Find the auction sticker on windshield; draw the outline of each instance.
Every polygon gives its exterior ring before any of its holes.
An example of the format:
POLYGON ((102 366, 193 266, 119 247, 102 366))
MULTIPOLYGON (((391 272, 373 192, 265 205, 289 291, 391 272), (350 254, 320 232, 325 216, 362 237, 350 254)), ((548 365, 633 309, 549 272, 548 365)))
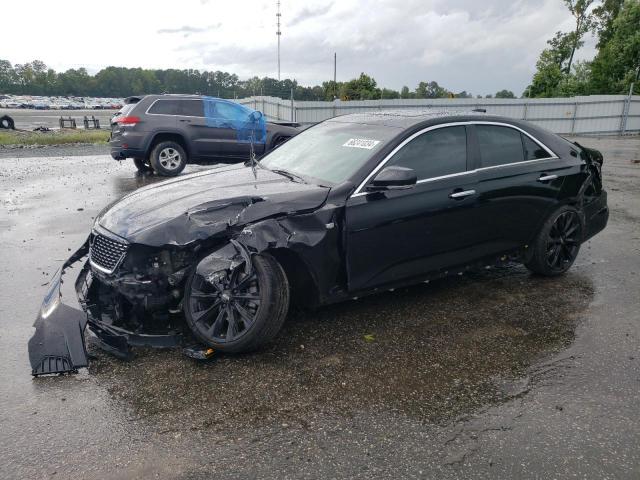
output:
POLYGON ((381 142, 378 140, 364 139, 352 138, 342 145, 344 147, 359 148, 367 149, 371 150, 381 142))

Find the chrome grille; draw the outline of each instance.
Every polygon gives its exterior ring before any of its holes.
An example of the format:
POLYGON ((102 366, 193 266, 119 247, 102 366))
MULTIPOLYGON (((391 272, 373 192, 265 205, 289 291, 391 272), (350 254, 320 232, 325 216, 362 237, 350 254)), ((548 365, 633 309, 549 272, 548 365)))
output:
POLYGON ((90 258, 92 265, 107 273, 112 273, 117 267, 125 256, 128 247, 126 244, 119 242, 100 234, 96 234, 93 239, 90 250, 90 258))

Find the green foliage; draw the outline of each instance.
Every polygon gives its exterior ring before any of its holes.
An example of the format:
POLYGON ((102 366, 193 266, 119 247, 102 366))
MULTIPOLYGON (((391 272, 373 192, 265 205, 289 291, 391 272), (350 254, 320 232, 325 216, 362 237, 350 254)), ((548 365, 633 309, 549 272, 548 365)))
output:
POLYGON ((434 81, 429 82, 420 82, 416 88, 415 93, 415 98, 445 98, 449 97, 450 92, 446 89, 438 85, 438 83, 434 81))
MULTIPOLYGON (((601 94, 626 94, 640 65, 640 0, 604 0, 595 8, 589 11, 592 1, 586 0, 564 0, 576 20, 576 29, 570 33, 557 32, 548 43, 549 47, 541 53, 536 65, 537 70, 527 91, 529 97, 547 97, 601 94), (574 52, 583 45, 582 37, 590 29, 598 35, 597 54, 592 62, 573 62, 574 52)), ((640 91, 640 85, 636 85, 635 92, 640 91)))
POLYGON ((602 0, 600 4, 593 11, 592 31, 598 36, 598 41, 597 48, 604 47, 611 37, 613 28, 613 22, 620 12, 625 1, 626 0, 602 0))
POLYGON ((88 143, 93 144, 100 143, 104 143, 108 141, 110 134, 108 130, 65 130, 67 129, 49 132, 25 132, 0 130, 0 145, 60 145, 65 144, 88 143))
MULTIPOLYGON (((613 20, 607 41, 599 50, 591 65, 590 90, 594 93, 626 94, 640 67, 640 2, 636 0, 628 0, 624 4, 617 17, 613 20)), ((636 81, 635 92, 640 92, 640 85, 636 81)))
POLYGON ((495 98, 515 98, 514 92, 504 89, 495 94, 495 98))
POLYGON ((344 83, 340 86, 339 93, 340 100, 362 100, 379 99, 381 96, 381 91, 377 87, 376 80, 362 72, 359 77, 344 83))

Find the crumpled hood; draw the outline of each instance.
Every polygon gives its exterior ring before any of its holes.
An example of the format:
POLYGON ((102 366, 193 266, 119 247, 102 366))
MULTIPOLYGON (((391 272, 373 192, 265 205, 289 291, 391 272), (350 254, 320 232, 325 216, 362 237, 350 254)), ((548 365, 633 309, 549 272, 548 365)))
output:
POLYGON ((257 168, 257 181, 250 167, 234 165, 200 172, 140 188, 124 197, 101 212, 96 221, 98 225, 131 242, 152 246, 173 245, 184 245, 208 238, 225 230, 231 226, 240 226, 276 215, 314 210, 320 207, 325 201, 330 188, 294 182, 286 177, 261 168, 257 168))

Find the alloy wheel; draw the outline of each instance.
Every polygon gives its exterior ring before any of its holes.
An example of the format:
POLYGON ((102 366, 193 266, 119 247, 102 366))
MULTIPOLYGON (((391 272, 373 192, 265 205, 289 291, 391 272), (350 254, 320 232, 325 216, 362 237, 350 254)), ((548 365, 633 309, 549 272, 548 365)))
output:
POLYGON ((169 147, 162 149, 159 155, 159 162, 165 169, 170 170, 175 170, 180 166, 181 162, 181 155, 176 149, 169 147))
POLYGON ((547 239, 546 252, 546 260, 549 267, 555 270, 563 270, 567 264, 571 264, 575 259, 578 252, 580 243, 581 223, 577 213, 570 210, 562 213, 557 217, 551 228, 547 239))
POLYGON ((249 330, 255 321, 260 304, 260 293, 258 281, 255 270, 250 268, 248 272, 241 265, 230 271, 221 271, 206 279, 196 273, 192 281, 189 293, 188 306, 195 327, 205 338, 218 343, 226 343, 237 340, 249 330))

